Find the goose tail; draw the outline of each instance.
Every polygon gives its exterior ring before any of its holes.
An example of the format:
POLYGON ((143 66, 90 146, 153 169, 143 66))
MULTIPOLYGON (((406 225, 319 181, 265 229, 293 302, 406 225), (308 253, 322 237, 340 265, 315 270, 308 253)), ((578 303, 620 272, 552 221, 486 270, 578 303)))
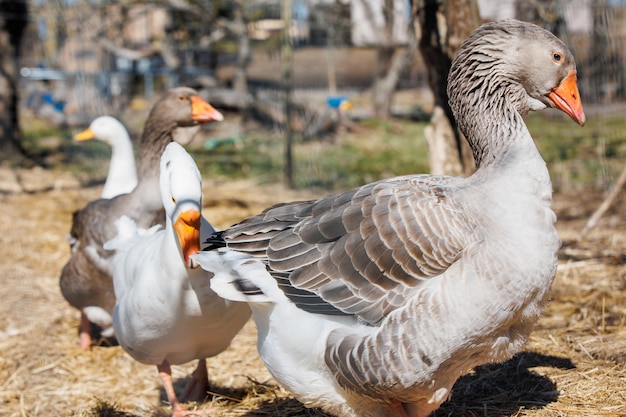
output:
POLYGON ((191 256, 193 260, 199 264, 202 269, 213 274, 211 281, 211 289, 224 299, 250 303, 265 303, 278 301, 271 295, 283 295, 275 292, 278 290, 275 279, 271 276, 263 262, 246 254, 224 248, 214 250, 207 250, 201 251, 191 256))

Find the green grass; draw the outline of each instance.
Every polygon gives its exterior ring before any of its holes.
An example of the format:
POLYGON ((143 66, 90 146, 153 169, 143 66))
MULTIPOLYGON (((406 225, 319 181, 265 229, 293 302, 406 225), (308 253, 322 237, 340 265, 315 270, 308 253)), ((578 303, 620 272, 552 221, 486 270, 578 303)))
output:
POLYGON ((57 151, 60 143, 71 139, 71 134, 68 129, 54 126, 44 120, 33 117, 23 120, 21 124, 22 142, 23 146, 35 154, 45 154, 57 151))
MULTIPOLYGON (((296 188, 316 187, 331 190, 339 190, 351 188, 369 182, 398 175, 420 172, 428 172, 428 159, 427 146, 423 133, 426 124, 406 121, 394 121, 392 122, 369 122, 364 124, 364 132, 346 134, 334 139, 327 138, 303 142, 297 138, 294 147, 294 184, 296 188)), ((254 178, 261 182, 269 183, 283 180, 284 153, 284 139, 279 134, 255 133, 235 140, 222 140, 223 145, 213 147, 209 150, 195 150, 194 155, 202 173, 206 175, 219 175, 234 178, 254 178)))
MULTIPOLYGON (((333 141, 326 139, 303 142, 296 141, 294 148, 294 183, 297 188, 317 187, 329 190, 343 190, 380 179, 399 175, 428 172, 428 146, 424 137, 426 123, 403 120, 382 121, 376 120, 366 120, 359 123, 364 132, 346 134, 333 141)), ((626 160, 626 118, 619 115, 602 115, 589 117, 586 125, 581 127, 560 113, 543 112, 530 115, 525 119, 530 131, 551 173, 555 189, 594 187, 606 189, 612 185, 621 171, 626 160)), ((236 144, 227 144, 196 156, 202 164, 202 172, 208 175, 218 175, 241 178, 254 178, 262 182, 282 181, 284 156, 283 139, 279 134, 255 133, 244 137, 236 144)))
POLYGON ((95 140, 80 142, 73 141, 73 133, 77 133, 79 129, 72 129, 54 126, 45 120, 36 117, 24 116, 21 121, 22 142, 25 148, 43 160, 48 168, 84 174, 90 176, 105 177, 108 170, 109 159, 111 154, 110 146, 101 141, 95 140))
POLYGON ((618 176, 626 162, 626 117, 619 114, 594 114, 588 117, 586 125, 582 127, 571 121, 568 117, 557 114, 544 112, 530 115, 526 118, 526 122, 541 154, 546 161, 550 170, 555 188, 579 188, 590 187, 609 188, 618 176))
MULTIPOLYGON (((298 188, 319 188, 332 191, 344 190, 384 178, 400 175, 429 172, 428 146, 424 137, 426 123, 407 120, 380 121, 372 119, 359 122, 360 130, 336 136, 304 141, 297 137, 294 146, 294 185, 298 188)), ((626 117, 619 114, 589 116, 586 126, 582 128, 560 113, 544 112, 529 115, 526 120, 530 131, 550 170, 555 189, 594 187, 606 189, 612 185, 621 171, 626 160, 626 117)), ((240 136, 228 138, 207 138, 210 149, 195 148, 192 152, 204 176, 236 179, 249 178, 262 183, 283 182, 284 152, 284 139, 279 133, 263 129, 258 129, 240 136)), ((89 175, 105 176, 110 152, 106 145, 98 141, 76 144, 71 141, 71 131, 52 128, 42 123, 30 121, 22 125, 26 148, 45 154, 55 152, 50 146, 56 142, 46 138, 57 137, 57 156, 53 161, 52 168, 76 171, 89 175)))

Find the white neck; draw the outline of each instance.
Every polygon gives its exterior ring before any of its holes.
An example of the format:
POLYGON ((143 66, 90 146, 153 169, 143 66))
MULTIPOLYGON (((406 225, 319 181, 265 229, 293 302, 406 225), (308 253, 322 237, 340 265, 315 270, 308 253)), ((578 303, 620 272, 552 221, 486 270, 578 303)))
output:
POLYGON ((114 139, 111 143, 112 152, 108 174, 102 193, 102 198, 109 198, 132 191, 137 184, 137 173, 133 147, 129 137, 125 130, 116 134, 114 139))

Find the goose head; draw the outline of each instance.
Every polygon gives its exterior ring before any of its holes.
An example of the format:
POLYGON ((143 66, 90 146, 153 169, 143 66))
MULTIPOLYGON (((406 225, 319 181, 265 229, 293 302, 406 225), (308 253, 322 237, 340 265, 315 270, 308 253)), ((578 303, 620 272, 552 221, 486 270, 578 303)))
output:
POLYGON ((174 140, 184 145, 188 144, 199 130, 202 124, 209 122, 223 120, 223 115, 202 98, 196 90, 185 87, 177 87, 169 90, 156 102, 149 116, 146 125, 162 131, 171 131, 174 140))
POLYGON ((462 45, 454 61, 450 72, 448 92, 455 115, 464 113, 461 109, 452 102, 463 102, 462 95, 473 96, 473 102, 477 101, 478 97, 496 104, 501 97, 497 95, 501 91, 521 115, 548 107, 556 108, 564 112, 580 125, 584 125, 586 120, 577 86, 577 73, 574 57, 565 44, 548 31, 535 25, 511 19, 485 24, 475 31, 462 45))
POLYGON ((167 220, 167 227, 173 228, 185 265, 189 268, 194 268, 198 265, 189 256, 200 251, 201 199, 202 201, 201 175, 193 159, 180 144, 173 142, 168 144, 161 158, 160 165, 160 189, 167 220))
POLYGON ((110 116, 100 116, 92 121, 88 128, 73 136, 76 141, 83 141, 95 139, 101 140, 112 146, 122 137, 127 137, 126 129, 118 120, 110 116))
POLYGON ((204 123, 223 120, 223 115, 200 97, 196 90, 185 87, 177 87, 166 91, 154 104, 146 122, 139 145, 139 165, 138 174, 140 181, 144 179, 151 182, 157 180, 158 176, 159 159, 168 143, 175 141, 183 145, 189 145, 204 123))
POLYGON ((163 95, 155 105, 153 110, 158 112, 160 116, 164 117, 175 122, 180 126, 185 126, 212 121, 219 121, 223 120, 223 115, 203 99, 202 99, 197 91, 193 89, 185 87, 177 87, 169 90, 163 95))

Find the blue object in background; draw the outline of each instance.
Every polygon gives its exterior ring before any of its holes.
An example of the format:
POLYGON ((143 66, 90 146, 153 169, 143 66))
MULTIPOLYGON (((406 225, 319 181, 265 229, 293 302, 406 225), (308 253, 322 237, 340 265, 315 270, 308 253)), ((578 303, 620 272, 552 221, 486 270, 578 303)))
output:
POLYGON ((46 92, 42 94, 42 96, 43 102, 46 103, 51 104, 55 110, 59 112, 63 112, 65 105, 65 101, 59 101, 55 100, 53 94, 49 92, 46 92))
POLYGON ((332 96, 327 98, 327 103, 330 108, 335 109, 339 109, 342 103, 348 100, 346 96, 332 96))

